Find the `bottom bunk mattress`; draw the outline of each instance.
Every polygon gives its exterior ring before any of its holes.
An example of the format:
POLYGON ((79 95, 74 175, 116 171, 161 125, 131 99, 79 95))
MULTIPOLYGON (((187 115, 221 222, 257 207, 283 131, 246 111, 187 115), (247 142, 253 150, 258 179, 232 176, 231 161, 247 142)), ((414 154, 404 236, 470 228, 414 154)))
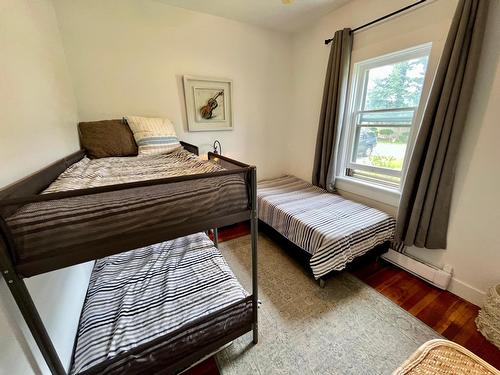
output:
POLYGON ((101 259, 96 262, 91 278, 78 330, 71 373, 99 374, 148 373, 162 372, 171 367, 173 363, 215 343, 220 339, 238 331, 249 330, 252 322, 252 305, 247 293, 239 283, 219 251, 203 232, 101 259))
POLYGON ((259 219, 272 227, 278 232, 296 245, 311 254, 310 264, 315 278, 319 278, 334 270, 338 271, 344 269, 349 262, 379 245, 392 240, 395 229, 395 220, 387 214, 378 210, 346 199, 337 194, 333 194, 293 176, 285 176, 278 178, 259 182, 257 190, 259 219))

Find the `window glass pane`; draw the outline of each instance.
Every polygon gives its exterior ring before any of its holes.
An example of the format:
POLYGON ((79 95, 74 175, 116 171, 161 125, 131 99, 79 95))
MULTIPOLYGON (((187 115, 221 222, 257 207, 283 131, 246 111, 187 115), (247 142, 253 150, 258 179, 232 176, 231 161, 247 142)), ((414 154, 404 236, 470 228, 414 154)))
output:
POLYGON ((417 115, 428 63, 428 54, 431 46, 419 46, 414 49, 403 51, 356 64, 356 74, 353 79, 353 85, 361 85, 353 88, 355 95, 353 101, 354 107, 349 119, 347 136, 343 139, 349 146, 346 150, 346 175, 362 179, 366 182, 394 187, 400 186, 405 164, 406 151, 412 146, 409 144, 416 118, 421 118, 417 115), (427 55, 419 58, 415 56, 427 55))
POLYGON ((413 120, 414 110, 404 110, 402 111, 373 112, 363 113, 359 114, 358 125, 406 125, 411 126, 413 120))
POLYGON ((357 127, 354 145, 354 152, 352 158, 352 162, 363 165, 376 167, 399 171, 402 171, 408 141, 410 134, 410 127, 357 127))
POLYGON ((352 176, 357 177, 373 182, 382 182, 387 185, 393 186, 397 186, 399 185, 401 181, 401 177, 390 176, 383 174, 373 172, 369 172, 361 170, 354 170, 352 176))
POLYGON ((362 107, 363 110, 372 109, 403 108, 408 107, 417 107, 419 102, 427 66, 428 56, 412 59, 382 66, 370 69, 367 73, 367 80, 366 93, 362 107))

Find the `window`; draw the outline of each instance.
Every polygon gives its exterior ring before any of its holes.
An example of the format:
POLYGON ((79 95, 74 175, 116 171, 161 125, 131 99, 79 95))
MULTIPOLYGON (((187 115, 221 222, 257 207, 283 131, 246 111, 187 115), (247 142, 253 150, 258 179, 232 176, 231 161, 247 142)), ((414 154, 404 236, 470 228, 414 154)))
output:
POLYGON ((415 134, 419 115, 419 107, 431 45, 428 44, 400 52, 355 64, 352 85, 353 90, 345 135, 344 160, 345 175, 376 184, 399 188, 406 169, 407 161, 415 134))

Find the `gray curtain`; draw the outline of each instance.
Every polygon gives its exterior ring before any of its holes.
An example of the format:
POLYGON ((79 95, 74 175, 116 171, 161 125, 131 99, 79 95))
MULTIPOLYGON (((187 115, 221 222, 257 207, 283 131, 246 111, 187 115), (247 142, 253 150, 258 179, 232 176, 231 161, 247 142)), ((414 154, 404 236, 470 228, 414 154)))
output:
POLYGON ((347 28, 335 33, 331 46, 325 81, 321 111, 317 137, 312 180, 313 184, 332 191, 334 190, 334 181, 336 173, 335 167, 337 162, 337 153, 339 142, 347 95, 348 81, 352 44, 352 37, 351 30, 347 28))
POLYGON ((433 249, 445 249, 450 207, 457 157, 477 68, 487 12, 487 0, 460 0, 457 7, 444 48, 410 162, 403 189, 398 213, 395 239, 409 246, 413 245, 433 249))

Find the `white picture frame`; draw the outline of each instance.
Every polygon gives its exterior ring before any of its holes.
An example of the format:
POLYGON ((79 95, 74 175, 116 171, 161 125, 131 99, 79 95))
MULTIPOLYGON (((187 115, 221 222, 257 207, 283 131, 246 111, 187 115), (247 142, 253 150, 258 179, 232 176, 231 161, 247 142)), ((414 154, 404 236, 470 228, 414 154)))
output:
POLYGON ((233 130, 232 93, 232 80, 228 79, 203 77, 188 75, 183 75, 183 81, 188 128, 189 132, 204 131, 216 131, 233 130))

